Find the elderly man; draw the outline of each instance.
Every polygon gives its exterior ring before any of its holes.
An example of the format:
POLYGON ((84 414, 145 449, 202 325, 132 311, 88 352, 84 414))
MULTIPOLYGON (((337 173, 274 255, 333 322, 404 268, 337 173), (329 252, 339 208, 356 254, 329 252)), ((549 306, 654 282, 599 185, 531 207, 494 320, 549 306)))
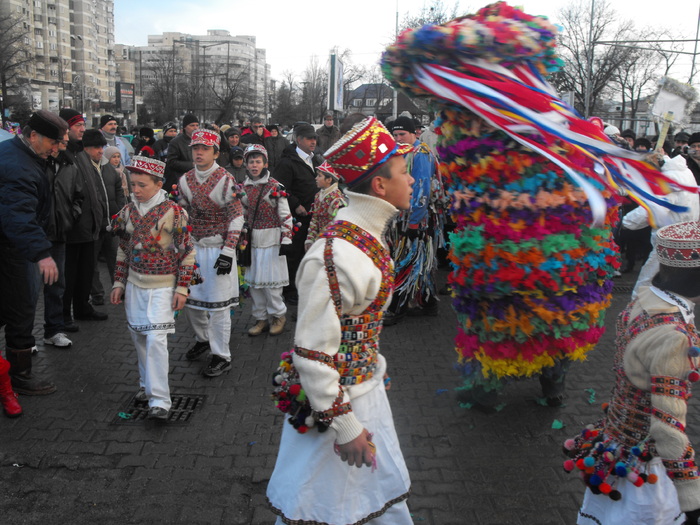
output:
POLYGON ((36 340, 32 334, 36 304, 40 288, 39 273, 45 284, 53 284, 58 278, 58 268, 50 253, 52 244, 46 234, 51 212, 50 182, 47 173, 47 158, 57 154, 60 142, 64 140, 68 126, 64 120, 45 110, 39 110, 31 116, 21 135, 0 144, 0 254, 0 298, 0 324, 5 325, 6 357, 10 364, 11 385, 17 393, 32 395, 46 395, 54 392, 56 388, 53 384, 40 380, 33 375, 31 352, 36 340))
POLYGON ((292 243, 292 253, 287 255, 287 260, 290 284, 286 288, 284 293, 287 304, 296 305, 298 301, 298 296, 295 285, 296 271, 305 253, 304 246, 311 218, 309 213, 318 189, 315 180, 315 168, 323 162, 323 157, 316 153, 318 136, 313 126, 304 122, 294 129, 296 143, 292 143, 283 151, 281 159, 277 165, 274 177, 283 184, 288 194, 288 202, 295 222, 299 227, 294 235, 292 243))

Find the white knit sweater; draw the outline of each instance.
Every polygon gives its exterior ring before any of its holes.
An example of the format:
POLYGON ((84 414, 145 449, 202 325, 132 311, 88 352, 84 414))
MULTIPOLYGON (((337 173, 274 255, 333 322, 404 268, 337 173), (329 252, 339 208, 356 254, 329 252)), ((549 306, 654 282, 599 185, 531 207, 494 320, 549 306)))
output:
MULTIPOLYGON (((326 240, 322 238, 312 245, 299 267, 296 284, 299 294, 298 320, 295 335, 295 345, 306 349, 318 351, 334 356, 338 350, 341 338, 341 327, 331 296, 323 255, 326 240)), ((350 315, 359 315, 370 305, 377 295, 381 282, 381 273, 370 258, 358 248, 341 239, 334 239, 333 244, 333 256, 342 298, 342 313, 350 315)), ((385 230, 398 211, 394 206, 381 199, 346 191, 349 199, 349 206, 339 210, 336 219, 351 222, 362 228, 386 245, 383 238, 385 230)), ((330 409, 339 392, 339 375, 336 370, 320 362, 294 355, 294 363, 313 409, 317 411, 324 411, 330 409)), ((340 444, 348 443, 360 435, 364 427, 351 412, 334 419, 330 427, 337 433, 336 441, 340 444)), ((386 363, 382 355, 378 355, 377 369, 371 379, 357 385, 343 387, 344 393, 344 402, 349 402, 374 388, 383 387, 383 377, 386 370, 386 363)), ((390 304, 390 297, 385 306, 390 304)))

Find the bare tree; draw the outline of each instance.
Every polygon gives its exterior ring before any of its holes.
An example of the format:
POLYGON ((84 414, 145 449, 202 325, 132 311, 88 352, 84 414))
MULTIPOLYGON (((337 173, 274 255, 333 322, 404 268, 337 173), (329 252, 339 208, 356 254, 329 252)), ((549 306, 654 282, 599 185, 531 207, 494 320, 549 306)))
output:
POLYGON ((445 23, 457 17, 460 10, 458 1, 449 9, 442 0, 433 0, 429 6, 424 5, 417 14, 406 14, 400 26, 400 30, 404 30, 410 28, 420 27, 427 24, 440 25, 445 23))
POLYGON ((590 81, 590 109, 594 112, 602 96, 609 91, 615 74, 621 69, 629 66, 633 53, 632 49, 618 46, 593 45, 596 41, 621 40, 630 40, 634 26, 632 20, 620 21, 616 13, 605 0, 600 0, 595 5, 595 10, 591 18, 590 3, 580 0, 561 9, 559 19, 563 28, 559 41, 559 48, 566 65, 550 79, 560 92, 574 92, 574 106, 584 114, 586 86, 590 81), (592 60, 592 71, 589 76, 589 60, 592 60))
POLYGON ((5 104, 8 99, 8 87, 25 69, 32 59, 28 44, 28 29, 24 28, 21 18, 3 12, 0 16, 0 108, 3 126, 5 122, 5 104))
POLYGON ((310 122, 320 122, 323 116, 325 109, 327 97, 328 83, 328 73, 325 67, 321 65, 317 56, 312 56, 307 66, 302 75, 302 106, 304 113, 304 119, 310 122))
POLYGON ((184 75, 183 61, 175 51, 167 50, 155 55, 144 62, 141 74, 145 93, 144 98, 146 102, 152 109, 153 118, 158 122, 164 122, 178 117, 178 91, 184 75))
POLYGON ((213 68, 211 75, 212 81, 207 86, 206 92, 205 96, 209 97, 213 102, 213 109, 216 113, 214 120, 216 123, 220 123, 232 121, 239 112, 243 104, 249 97, 249 73, 247 69, 243 67, 231 67, 227 64, 219 64, 213 68))
POLYGON ((292 71, 287 70, 283 74, 283 79, 280 84, 276 94, 276 106, 272 117, 275 122, 283 125, 290 126, 295 122, 302 119, 300 111, 300 106, 295 85, 296 81, 296 77, 292 71))

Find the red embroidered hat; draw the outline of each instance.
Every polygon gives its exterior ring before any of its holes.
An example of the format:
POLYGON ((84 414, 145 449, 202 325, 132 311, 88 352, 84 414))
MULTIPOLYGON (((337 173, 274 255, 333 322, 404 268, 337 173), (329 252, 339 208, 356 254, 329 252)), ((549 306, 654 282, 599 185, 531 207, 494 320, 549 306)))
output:
POLYGON ((671 267, 682 268, 700 268, 700 223, 696 222, 684 222, 674 224, 661 228, 657 232, 657 245, 656 250, 660 264, 671 267))
POLYGON ((190 143, 190 147, 200 144, 202 145, 219 148, 220 142, 220 136, 218 133, 208 130, 197 130, 192 134, 192 138, 190 143))
POLYGON ((160 161, 152 158, 141 156, 135 156, 131 158, 131 165, 126 166, 126 169, 133 172, 138 173, 155 176, 164 179, 165 162, 160 161))
POLYGON ((316 170, 323 172, 325 174, 329 175, 335 179, 336 181, 339 180, 339 175, 327 161, 324 161, 322 164, 316 167, 316 170))
POLYGON ((327 160, 346 184, 351 187, 369 178, 380 166, 393 157, 403 155, 414 149, 412 145, 397 144, 391 135, 381 122, 374 117, 368 117, 354 126, 324 154, 327 160))

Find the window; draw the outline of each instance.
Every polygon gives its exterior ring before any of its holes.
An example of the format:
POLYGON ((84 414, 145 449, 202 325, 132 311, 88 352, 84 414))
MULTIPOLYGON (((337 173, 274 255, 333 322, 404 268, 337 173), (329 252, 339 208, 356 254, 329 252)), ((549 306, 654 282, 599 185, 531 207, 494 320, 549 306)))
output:
POLYGON ((354 107, 362 107, 362 99, 353 99, 351 105, 354 107))
POLYGON ((365 106, 371 107, 376 105, 376 99, 372 98, 368 98, 365 102, 365 106))
POLYGON ((36 44, 36 48, 39 49, 43 49, 43 40, 37 40, 36 44))

